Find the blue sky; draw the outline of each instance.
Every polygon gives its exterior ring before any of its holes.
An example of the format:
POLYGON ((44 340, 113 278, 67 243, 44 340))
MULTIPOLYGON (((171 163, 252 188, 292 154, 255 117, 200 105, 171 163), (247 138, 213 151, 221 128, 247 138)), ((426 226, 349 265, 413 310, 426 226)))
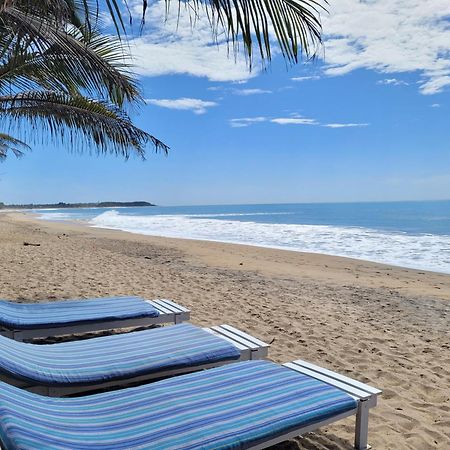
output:
MULTIPOLYGON (((147 103, 134 117, 136 124, 172 146, 169 157, 150 153, 146 162, 133 158, 125 162, 122 158, 71 154, 64 145, 34 147, 33 152, 18 160, 11 157, 0 165, 0 202, 100 201, 107 200, 147 200, 163 205, 237 203, 364 201, 449 199, 450 185, 450 33, 448 21, 450 7, 447 1, 431 0, 424 5, 420 0, 374 0, 367 2, 336 0, 323 20, 326 48, 317 61, 287 69, 281 57, 276 56, 269 70, 248 72, 243 61, 227 57, 226 46, 211 46, 208 25, 201 20, 193 33, 183 16, 177 30, 174 17, 164 25, 162 4, 158 2, 151 7, 144 35, 132 38, 131 49, 147 103)), ((133 11, 139 14, 138 3, 133 11)))

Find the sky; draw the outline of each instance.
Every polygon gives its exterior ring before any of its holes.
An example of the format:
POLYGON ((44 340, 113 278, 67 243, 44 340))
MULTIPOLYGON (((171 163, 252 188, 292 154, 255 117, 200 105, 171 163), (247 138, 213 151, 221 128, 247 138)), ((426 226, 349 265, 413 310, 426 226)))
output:
MULTIPOLYGON (((71 153, 69 144, 37 145, 20 160, 11 156, 0 165, 0 201, 10 203, 124 201, 145 200, 162 205, 422 200, 450 198, 450 3, 446 0, 329 0, 328 13, 321 14, 324 42, 316 60, 288 67, 277 51, 270 67, 263 71, 257 62, 250 73, 243 57, 230 55, 225 44, 212 44, 210 28, 204 16, 200 17, 192 30, 188 16, 182 12, 178 26, 176 7, 165 21, 163 1, 150 2, 143 33, 130 33, 130 50, 146 103, 131 115, 135 124, 159 138, 171 147, 168 156, 153 154, 150 146, 146 162, 132 156, 127 162, 118 156, 90 156, 88 147, 83 155, 71 153)), ((131 1, 132 13, 139 18, 141 1, 131 1)))

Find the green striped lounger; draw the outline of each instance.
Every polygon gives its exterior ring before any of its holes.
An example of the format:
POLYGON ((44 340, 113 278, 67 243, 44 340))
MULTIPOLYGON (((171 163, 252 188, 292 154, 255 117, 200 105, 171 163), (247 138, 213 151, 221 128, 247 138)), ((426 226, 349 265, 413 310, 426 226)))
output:
POLYGON ((226 325, 204 329, 185 323, 168 327, 161 327, 142 331, 46 345, 41 345, 19 342, 0 336, 0 378, 13 385, 50 396, 61 396, 96 389, 144 381, 221 365, 238 360, 258 359, 267 356, 268 345, 232 327, 226 325))
POLYGON ((350 379, 299 361, 282 366, 268 361, 248 361, 172 378, 137 387, 76 398, 49 398, 25 391, 0 382, 0 438, 4 450, 62 449, 117 450, 123 449, 188 450, 262 449, 351 415, 356 415, 356 432, 355 447, 360 450, 367 448, 368 409, 376 405, 378 390, 350 379), (303 368, 304 364, 317 370, 303 368))
POLYGON ((36 338, 106 330, 117 328, 139 327, 167 323, 180 323, 191 318, 189 310, 169 300, 146 300, 140 297, 130 296, 128 297, 108 297, 92 299, 34 303, 22 303, 0 300, 0 334, 21 341, 36 338))

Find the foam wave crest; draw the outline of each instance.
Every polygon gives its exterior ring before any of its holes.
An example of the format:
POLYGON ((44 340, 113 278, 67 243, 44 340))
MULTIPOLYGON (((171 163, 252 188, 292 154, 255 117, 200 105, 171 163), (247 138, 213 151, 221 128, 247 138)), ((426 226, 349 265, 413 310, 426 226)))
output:
POLYGON ((53 212, 53 211, 55 211, 50 209, 45 211, 52 211, 50 212, 39 212, 39 219, 53 221, 65 221, 73 219, 73 215, 71 213, 53 212))
POLYGON ((436 235, 413 235, 399 232, 391 233, 365 228, 316 225, 282 224, 273 224, 225 220, 221 219, 201 218, 183 215, 165 215, 137 216, 123 215, 116 211, 108 211, 90 220, 92 226, 97 227, 122 230, 139 234, 216 241, 251 245, 341 256, 419 269, 450 273, 450 236, 436 235))

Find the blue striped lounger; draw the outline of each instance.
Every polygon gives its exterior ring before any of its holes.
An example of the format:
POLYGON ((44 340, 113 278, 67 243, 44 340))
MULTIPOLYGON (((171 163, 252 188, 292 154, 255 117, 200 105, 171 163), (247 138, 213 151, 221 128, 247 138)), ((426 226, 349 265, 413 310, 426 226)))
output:
POLYGON ((173 302, 166 300, 146 300, 140 297, 131 296, 127 297, 107 297, 103 298, 36 303, 22 303, 0 300, 0 322, 1 334, 16 340, 20 340, 66 334, 96 331, 115 328, 135 327, 163 323, 178 323, 189 318, 189 311, 173 302))
POLYGON ((249 361, 168 379, 142 386, 77 398, 49 398, 25 391, 0 382, 0 437, 5 450, 62 449, 117 450, 121 449, 190 450, 196 449, 209 450, 263 448, 296 435, 303 430, 310 430, 358 412, 358 399, 329 384, 286 367, 266 361, 249 361))
POLYGON ((141 381, 215 366, 241 359, 252 359, 255 352, 246 352, 240 348, 238 344, 217 334, 213 334, 210 329, 203 329, 186 323, 167 327, 163 327, 125 334, 112 335, 85 340, 58 343, 51 345, 39 345, 19 342, 0 336, 0 376, 3 381, 41 393, 53 396, 59 396, 122 384, 132 381, 141 381))

